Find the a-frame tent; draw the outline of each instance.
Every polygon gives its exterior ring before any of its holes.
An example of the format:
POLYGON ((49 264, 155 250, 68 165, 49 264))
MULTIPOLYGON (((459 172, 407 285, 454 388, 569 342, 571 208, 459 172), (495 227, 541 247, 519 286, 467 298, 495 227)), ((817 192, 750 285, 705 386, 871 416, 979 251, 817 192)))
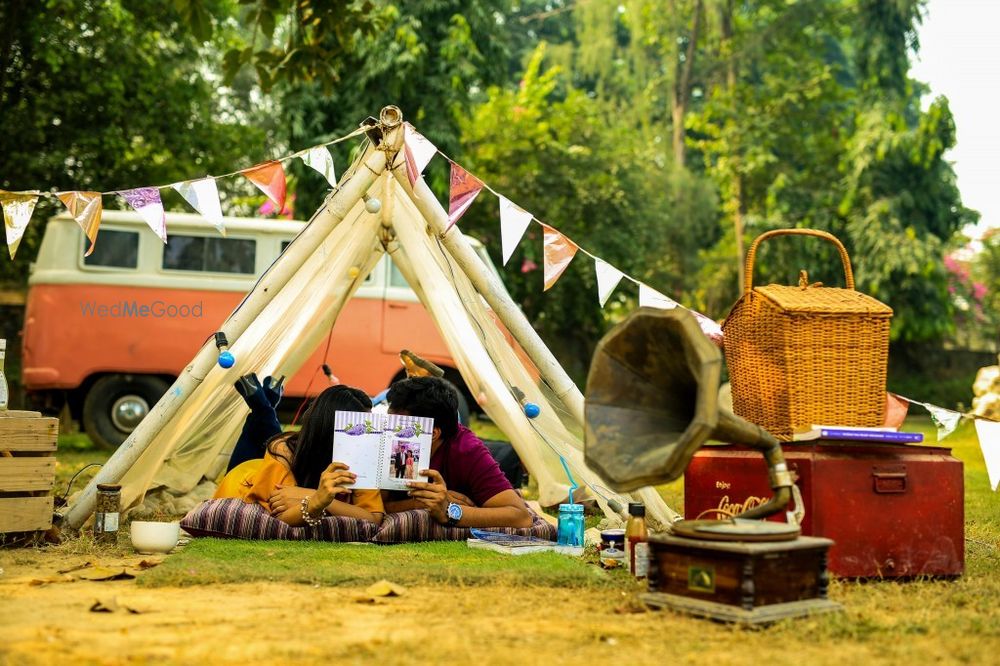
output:
POLYGON ((667 525, 677 517, 652 487, 628 495, 613 493, 584 463, 582 449, 584 399, 493 273, 484 266, 457 227, 448 228, 447 215, 421 177, 411 186, 404 159, 402 114, 394 107, 386 107, 368 133, 370 142, 308 224, 268 270, 222 326, 236 360, 234 367, 222 369, 214 342, 207 342, 163 397, 61 517, 62 524, 76 529, 93 513, 97 484, 121 483, 123 508, 137 505, 148 492, 180 497, 216 480, 223 470, 248 409, 231 385, 246 372, 290 375, 299 369, 334 324, 341 309, 380 258, 387 251, 433 317, 467 386, 486 412, 509 437, 528 470, 537 480, 542 504, 553 504, 566 497, 569 486, 565 466, 610 517, 622 518, 624 504, 634 498, 645 503, 651 522, 667 525), (543 408, 536 420, 524 416, 515 387, 543 408), (366 211, 365 198, 377 197, 383 204, 377 214, 366 211), (508 342, 504 328, 518 344, 508 342))

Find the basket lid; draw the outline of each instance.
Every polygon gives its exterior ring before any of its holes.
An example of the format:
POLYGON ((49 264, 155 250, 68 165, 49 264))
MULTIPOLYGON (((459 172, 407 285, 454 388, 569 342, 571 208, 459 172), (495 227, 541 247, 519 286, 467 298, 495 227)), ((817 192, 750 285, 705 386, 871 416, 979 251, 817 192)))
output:
POLYGON ((753 288, 755 292, 767 298, 783 310, 796 312, 842 314, 865 314, 871 316, 892 317, 892 308, 870 296, 855 290, 839 288, 812 286, 804 287, 771 284, 767 286, 753 288))

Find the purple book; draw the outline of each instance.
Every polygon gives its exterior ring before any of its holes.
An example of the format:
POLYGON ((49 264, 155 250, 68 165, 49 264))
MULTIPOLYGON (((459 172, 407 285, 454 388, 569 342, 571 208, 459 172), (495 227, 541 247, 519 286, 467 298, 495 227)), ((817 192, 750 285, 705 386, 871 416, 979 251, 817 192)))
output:
POLYGON ((924 437, 922 433, 902 432, 887 429, 871 428, 843 428, 820 426, 816 426, 811 430, 793 435, 793 441, 806 441, 820 439, 825 439, 851 441, 867 441, 897 443, 919 443, 923 441, 924 437))

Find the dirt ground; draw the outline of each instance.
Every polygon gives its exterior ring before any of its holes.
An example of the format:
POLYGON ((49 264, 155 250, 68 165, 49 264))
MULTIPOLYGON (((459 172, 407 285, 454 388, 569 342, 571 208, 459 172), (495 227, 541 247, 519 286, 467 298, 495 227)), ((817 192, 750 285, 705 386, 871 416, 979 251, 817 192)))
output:
MULTIPOLYGON (((845 640, 811 640, 811 619, 762 631, 745 630, 669 613, 642 610, 629 592, 493 586, 466 588, 413 587, 400 597, 364 601, 363 587, 324 587, 275 583, 157 588, 140 587, 135 580, 31 583, 87 562, 90 557, 29 551, 0 552, 0 664, 293 663, 344 662, 348 663, 425 664, 649 664, 832 663, 943 663, 966 661, 955 643, 930 634, 894 644, 851 637, 850 618, 845 618, 845 640), (107 614, 89 610, 96 601, 117 609, 107 614)), ((122 558, 134 565, 141 557, 122 558)))

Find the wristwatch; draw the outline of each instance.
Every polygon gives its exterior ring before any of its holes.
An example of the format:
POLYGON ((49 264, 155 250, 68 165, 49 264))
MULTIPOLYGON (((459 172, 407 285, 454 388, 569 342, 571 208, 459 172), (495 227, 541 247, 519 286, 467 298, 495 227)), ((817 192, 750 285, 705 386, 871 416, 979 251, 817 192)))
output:
POLYGON ((462 518, 463 514, 461 505, 454 503, 449 503, 447 510, 447 526, 452 527, 456 526, 462 518))

